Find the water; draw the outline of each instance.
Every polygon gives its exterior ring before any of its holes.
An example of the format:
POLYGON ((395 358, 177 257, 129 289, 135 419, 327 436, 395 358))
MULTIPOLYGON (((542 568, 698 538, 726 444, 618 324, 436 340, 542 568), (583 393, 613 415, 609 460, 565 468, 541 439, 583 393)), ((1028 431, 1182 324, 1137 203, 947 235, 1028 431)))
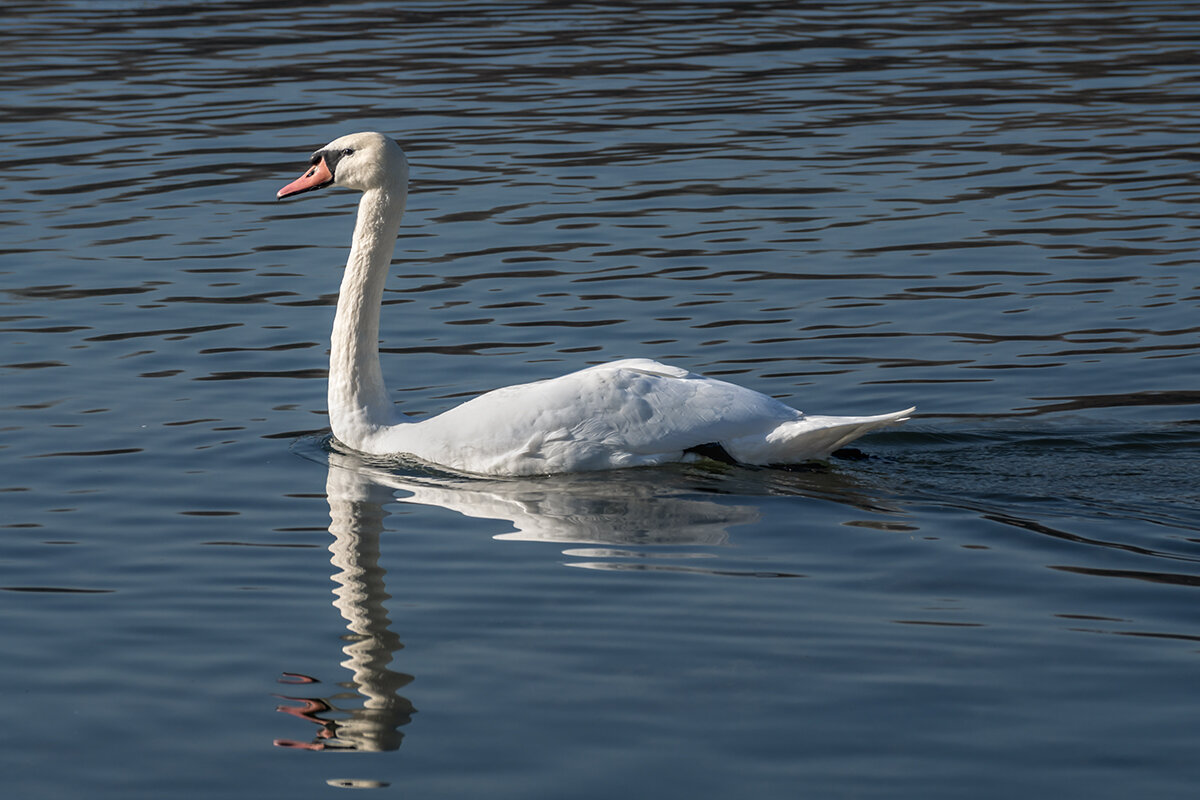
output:
POLYGON ((6 186, 0 195, 3 385, 0 574, 7 732, 1 757, 6 797, 309 797, 355 786, 404 797, 844 797, 1184 796, 1196 783, 1200 557, 1196 123, 1200 11, 1181 3, 661 3, 242 3, 37 2, 0 4, 6 186), (335 190, 282 204, 272 199, 326 140, 363 128, 392 132, 409 151, 415 182, 383 313, 384 371, 405 413, 432 414, 486 389, 621 357, 650 356, 746 384, 816 413, 873 413, 919 405, 914 421, 860 442, 865 457, 794 472, 699 466, 514 481, 462 481, 416 465, 364 460, 329 447, 324 419, 324 353, 355 197, 335 190))

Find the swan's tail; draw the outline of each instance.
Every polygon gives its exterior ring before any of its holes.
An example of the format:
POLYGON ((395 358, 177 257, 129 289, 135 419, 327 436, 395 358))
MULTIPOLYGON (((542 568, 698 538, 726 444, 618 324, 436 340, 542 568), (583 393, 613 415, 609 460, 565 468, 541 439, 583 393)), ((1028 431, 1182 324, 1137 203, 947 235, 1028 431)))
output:
POLYGON ((833 452, 872 430, 906 420, 916 408, 880 415, 859 417, 806 415, 800 419, 783 423, 763 437, 744 437, 724 444, 731 456, 742 463, 761 465, 797 463, 825 459, 833 452))

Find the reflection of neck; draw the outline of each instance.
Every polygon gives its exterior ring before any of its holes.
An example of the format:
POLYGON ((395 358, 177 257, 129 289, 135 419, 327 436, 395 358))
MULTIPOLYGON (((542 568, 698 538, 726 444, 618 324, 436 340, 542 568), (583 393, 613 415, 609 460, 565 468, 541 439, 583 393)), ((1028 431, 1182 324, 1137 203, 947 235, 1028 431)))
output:
POLYGON ((345 684, 364 695, 366 714, 355 713, 355 719, 344 726, 356 728, 356 737, 377 738, 396 737, 395 726, 404 723, 413 710, 408 700, 397 695, 397 691, 412 680, 411 676, 395 672, 389 668, 394 652, 403 646, 391 629, 385 603, 389 599, 384 582, 386 571, 379 566, 380 536, 386 514, 381 503, 391 499, 391 490, 360 480, 348 470, 330 469, 327 491, 331 520, 329 530, 335 537, 330 547, 331 563, 340 570, 332 577, 336 584, 334 605, 346 620, 349 633, 343 637, 348 643, 342 650, 348 658, 341 664, 353 673, 352 683, 345 684), (378 716, 377 730, 366 731, 367 720, 378 716), (346 486, 347 477, 353 480, 354 485, 346 486))
POLYGON ((389 266, 405 204, 405 193, 373 189, 365 191, 360 202, 351 250, 340 289, 331 340, 328 403, 331 426, 336 437, 350 447, 361 449, 364 440, 382 427, 393 423, 393 409, 383 382, 378 351, 380 307, 389 266))

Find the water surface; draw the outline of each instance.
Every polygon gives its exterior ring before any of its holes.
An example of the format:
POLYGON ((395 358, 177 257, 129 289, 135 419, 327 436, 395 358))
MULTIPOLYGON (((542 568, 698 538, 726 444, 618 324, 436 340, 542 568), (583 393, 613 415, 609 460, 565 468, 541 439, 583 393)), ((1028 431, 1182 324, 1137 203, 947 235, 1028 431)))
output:
POLYGON ((6 182, 0 198, 1 493, 0 580, 10 734, 0 760, 11 797, 298 797, 354 786, 414 797, 849 797, 1182 796, 1196 784, 1200 526, 1196 139, 1200 13, 1183 3, 843 3, 816 9, 789 3, 246 3, 0 3, 6 182), (328 442, 324 384, 327 338, 356 198, 336 190, 277 204, 273 196, 325 141, 364 128, 392 133, 408 151, 414 180, 380 330, 388 386, 406 414, 433 414, 490 388, 624 357, 649 356, 748 385, 813 413, 874 413, 919 405, 912 423, 861 440, 862 456, 794 472, 705 465, 512 481, 463 480, 414 464, 358 458, 328 442))

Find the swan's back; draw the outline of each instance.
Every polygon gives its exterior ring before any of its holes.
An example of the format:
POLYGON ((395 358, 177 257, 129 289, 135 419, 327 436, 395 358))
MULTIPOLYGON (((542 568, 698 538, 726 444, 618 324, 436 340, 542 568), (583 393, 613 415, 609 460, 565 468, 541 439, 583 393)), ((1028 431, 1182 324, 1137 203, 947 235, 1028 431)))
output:
MULTIPOLYGON (((828 456, 827 442, 836 448, 844 435, 816 437, 829 423, 805 424, 810 420, 876 420, 872 418, 812 418, 772 398, 746 388, 645 359, 631 359, 588 368, 558 378, 493 390, 429 420, 387 428, 371 445, 373 453, 403 452, 462 471, 483 474, 526 475, 652 465, 687 460, 689 451, 703 445, 718 444, 735 460, 746 463, 775 463, 828 456), (817 446, 799 446, 798 437, 808 436, 817 446)), ((875 423, 872 427, 897 419, 901 413, 875 423)))

